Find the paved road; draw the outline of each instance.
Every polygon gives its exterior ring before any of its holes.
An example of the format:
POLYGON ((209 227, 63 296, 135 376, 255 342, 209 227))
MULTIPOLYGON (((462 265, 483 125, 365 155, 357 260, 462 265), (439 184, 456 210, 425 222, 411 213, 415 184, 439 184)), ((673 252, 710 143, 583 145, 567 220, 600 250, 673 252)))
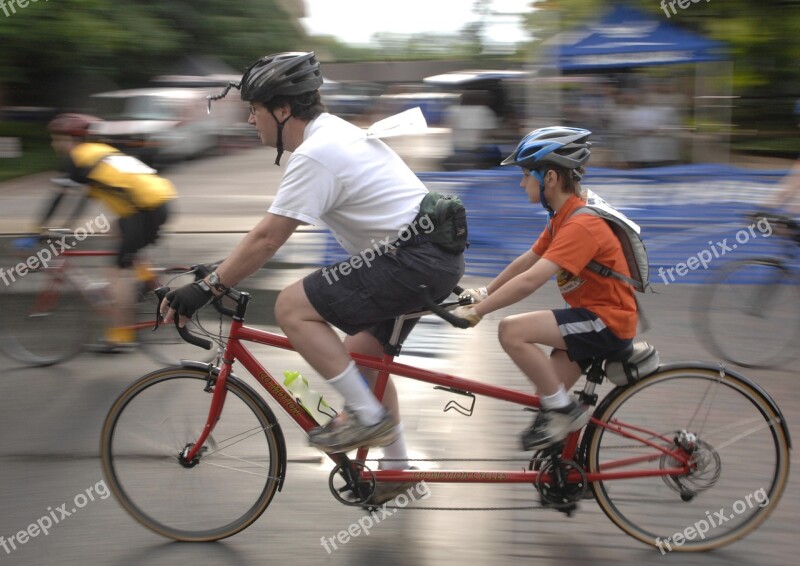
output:
MULTIPOLYGON (((339 505, 327 491, 328 468, 278 408, 291 457, 286 484, 263 517, 243 533, 214 544, 173 544, 138 526, 104 490, 98 456, 99 427, 114 398, 134 378, 157 367, 140 353, 112 359, 85 355, 58 367, 39 369, 21 368, 6 359, 0 389, 0 535, 8 538, 60 507, 86 504, 54 526, 46 537, 42 533, 7 553, 0 547, 1 564, 276 564, 500 565, 521 563, 658 564, 666 560, 679 564, 786 564, 794 562, 797 533, 795 518, 800 509, 797 481, 792 477, 782 501, 765 525, 745 539, 723 550, 703 555, 661 555, 626 536, 589 500, 571 520, 554 511, 453 512, 400 510, 375 527, 368 536, 359 536, 329 553, 320 543, 321 537, 332 537, 362 517, 357 510, 339 505), (91 488, 96 500, 75 499, 91 488)), ((440 411, 450 397, 423 385, 400 380, 408 442, 417 458, 517 457, 516 436, 530 417, 490 401, 478 400, 476 415, 470 418, 440 411)), ((187 208, 179 224, 194 229, 223 209, 226 229, 244 212, 248 221, 256 218, 251 199, 277 178, 267 154, 260 166, 265 173, 239 176, 242 166, 260 160, 256 153, 191 164, 174 172, 187 208), (226 194, 222 187, 236 187, 237 197, 226 194)), ((410 356, 406 362, 512 387, 525 388, 525 381, 504 356, 496 340, 497 317, 491 317, 470 333, 433 323, 426 325, 408 346, 408 352, 437 348, 442 355, 436 359, 410 356)), ((664 360, 709 359, 692 332, 686 307, 695 288, 672 284, 645 298, 645 307, 655 326, 643 336, 657 345, 664 360)), ((430 484, 430 505, 530 505, 537 499, 533 487, 430 484)), ((795 372, 789 367, 780 370, 748 372, 778 400, 797 438, 795 421, 800 409, 795 372)), ((222 256, 235 240, 235 236, 179 234, 168 239, 164 256, 222 256)), ((18 186, 0 187, 1 232, 34 205, 18 186)), ((337 398, 295 354, 255 349, 273 371, 300 368, 329 399, 337 398)), ((304 272, 265 270, 247 284, 254 289, 278 288, 304 272)), ((550 287, 508 312, 552 307, 562 303, 550 287)), ((269 304, 255 304, 257 309, 269 310, 269 304)))

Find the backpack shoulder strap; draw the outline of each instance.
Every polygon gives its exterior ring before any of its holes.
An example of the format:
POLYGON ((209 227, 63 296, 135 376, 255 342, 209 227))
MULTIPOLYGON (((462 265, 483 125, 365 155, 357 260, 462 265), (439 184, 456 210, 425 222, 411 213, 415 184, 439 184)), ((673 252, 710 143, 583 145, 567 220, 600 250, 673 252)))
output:
MULTIPOLYGON (((641 284, 637 281, 619 272, 613 270, 609 267, 594 260, 591 260, 586 267, 591 271, 605 277, 614 277, 627 283, 635 289, 641 288, 641 284)), ((574 209, 570 215, 570 217, 577 214, 586 214, 605 219, 595 210, 588 206, 584 206, 574 209)))

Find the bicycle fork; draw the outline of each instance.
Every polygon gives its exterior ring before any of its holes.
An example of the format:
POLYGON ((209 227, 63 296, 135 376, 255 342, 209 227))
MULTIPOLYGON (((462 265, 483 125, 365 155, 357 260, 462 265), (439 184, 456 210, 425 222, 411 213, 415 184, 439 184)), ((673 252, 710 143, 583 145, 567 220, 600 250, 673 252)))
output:
POLYGON ((203 445, 213 430, 221 415, 227 392, 227 380, 232 368, 232 360, 223 360, 222 367, 216 377, 214 376, 213 367, 209 366, 206 386, 204 390, 208 392, 213 389, 211 404, 206 423, 200 436, 195 443, 188 443, 178 455, 178 461, 183 467, 192 468, 199 463, 203 445))

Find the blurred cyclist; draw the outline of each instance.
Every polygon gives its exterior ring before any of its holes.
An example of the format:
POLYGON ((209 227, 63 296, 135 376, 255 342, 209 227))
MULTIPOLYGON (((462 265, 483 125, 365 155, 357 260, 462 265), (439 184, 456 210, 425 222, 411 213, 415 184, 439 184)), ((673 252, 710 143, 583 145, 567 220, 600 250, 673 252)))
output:
MULTIPOLYGON (((48 124, 53 150, 66 158, 66 173, 70 180, 85 186, 85 193, 70 218, 69 225, 73 224, 83 210, 88 198, 97 199, 119 217, 117 227, 119 242, 115 265, 108 274, 112 293, 111 324, 106 328, 105 339, 93 347, 96 352, 109 353, 122 351, 135 344, 135 332, 131 326, 134 320, 133 311, 136 299, 136 278, 132 270, 136 263, 136 253, 157 240, 160 228, 168 218, 168 202, 177 196, 172 184, 136 158, 129 156, 106 144, 94 143, 87 140, 91 124, 100 119, 82 114, 60 114, 48 124)), ((39 228, 43 230, 70 188, 62 187, 50 203, 39 223, 39 228)))
MULTIPOLYGON (((385 446, 386 468, 407 468, 408 457, 400 422, 396 389, 389 380, 383 399, 386 408, 375 398, 365 377, 374 384, 375 371, 358 369, 349 352, 380 356, 390 336, 394 318, 425 305, 418 286, 427 285, 434 298, 446 298, 464 272, 463 253, 449 253, 420 234, 399 244, 401 233, 419 223, 418 212, 428 190, 397 154, 379 139, 368 137, 362 129, 326 112, 318 90, 323 83, 315 53, 280 53, 258 59, 245 73, 240 82, 231 84, 218 98, 224 96, 231 87, 240 88, 242 100, 250 102, 250 124, 254 125, 264 145, 277 148, 277 165, 284 150, 292 152, 275 198, 262 221, 245 237, 222 264, 202 282, 186 286, 170 293, 161 305, 167 322, 175 315, 189 316, 209 301, 266 264, 301 224, 326 225, 352 257, 347 261, 329 265, 282 290, 274 307, 277 320, 297 351, 345 398, 346 410, 324 428, 317 428, 310 433, 311 444, 327 452, 344 452, 362 446, 385 446), (348 335, 343 344, 332 327, 336 327, 348 335)), ((394 486, 379 483, 371 501, 378 504, 395 496, 394 486)), ((403 329, 406 336, 413 322, 403 329)))
POLYGON ((524 137, 515 150, 501 165, 518 165, 524 174, 521 183, 531 202, 541 204, 549 213, 547 225, 532 248, 513 261, 485 288, 465 291, 477 304, 456 308, 454 314, 468 320, 474 326, 487 314, 524 300, 555 275, 562 295, 571 308, 541 311, 511 316, 500 322, 499 339, 504 349, 536 388, 542 407, 531 427, 521 434, 523 450, 539 450, 560 442, 571 432, 585 425, 590 418, 567 392, 587 367, 590 359, 624 349, 631 343, 637 328, 638 315, 632 287, 616 278, 602 276, 586 268, 592 259, 628 277, 629 272, 620 242, 604 219, 591 215, 570 215, 585 203, 579 183, 590 155, 589 130, 575 128, 551 127, 535 130, 524 137), (549 358, 538 345, 553 347, 549 358))

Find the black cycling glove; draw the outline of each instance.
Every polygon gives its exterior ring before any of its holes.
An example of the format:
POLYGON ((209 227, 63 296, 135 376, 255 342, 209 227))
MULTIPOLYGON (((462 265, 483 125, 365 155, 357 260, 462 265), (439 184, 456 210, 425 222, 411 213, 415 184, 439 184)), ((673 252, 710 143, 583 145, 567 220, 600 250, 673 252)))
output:
POLYGON ((178 315, 190 318, 195 312, 210 302, 213 297, 213 293, 206 286, 205 290, 198 282, 195 282, 169 292, 166 297, 169 306, 174 309, 178 315))

